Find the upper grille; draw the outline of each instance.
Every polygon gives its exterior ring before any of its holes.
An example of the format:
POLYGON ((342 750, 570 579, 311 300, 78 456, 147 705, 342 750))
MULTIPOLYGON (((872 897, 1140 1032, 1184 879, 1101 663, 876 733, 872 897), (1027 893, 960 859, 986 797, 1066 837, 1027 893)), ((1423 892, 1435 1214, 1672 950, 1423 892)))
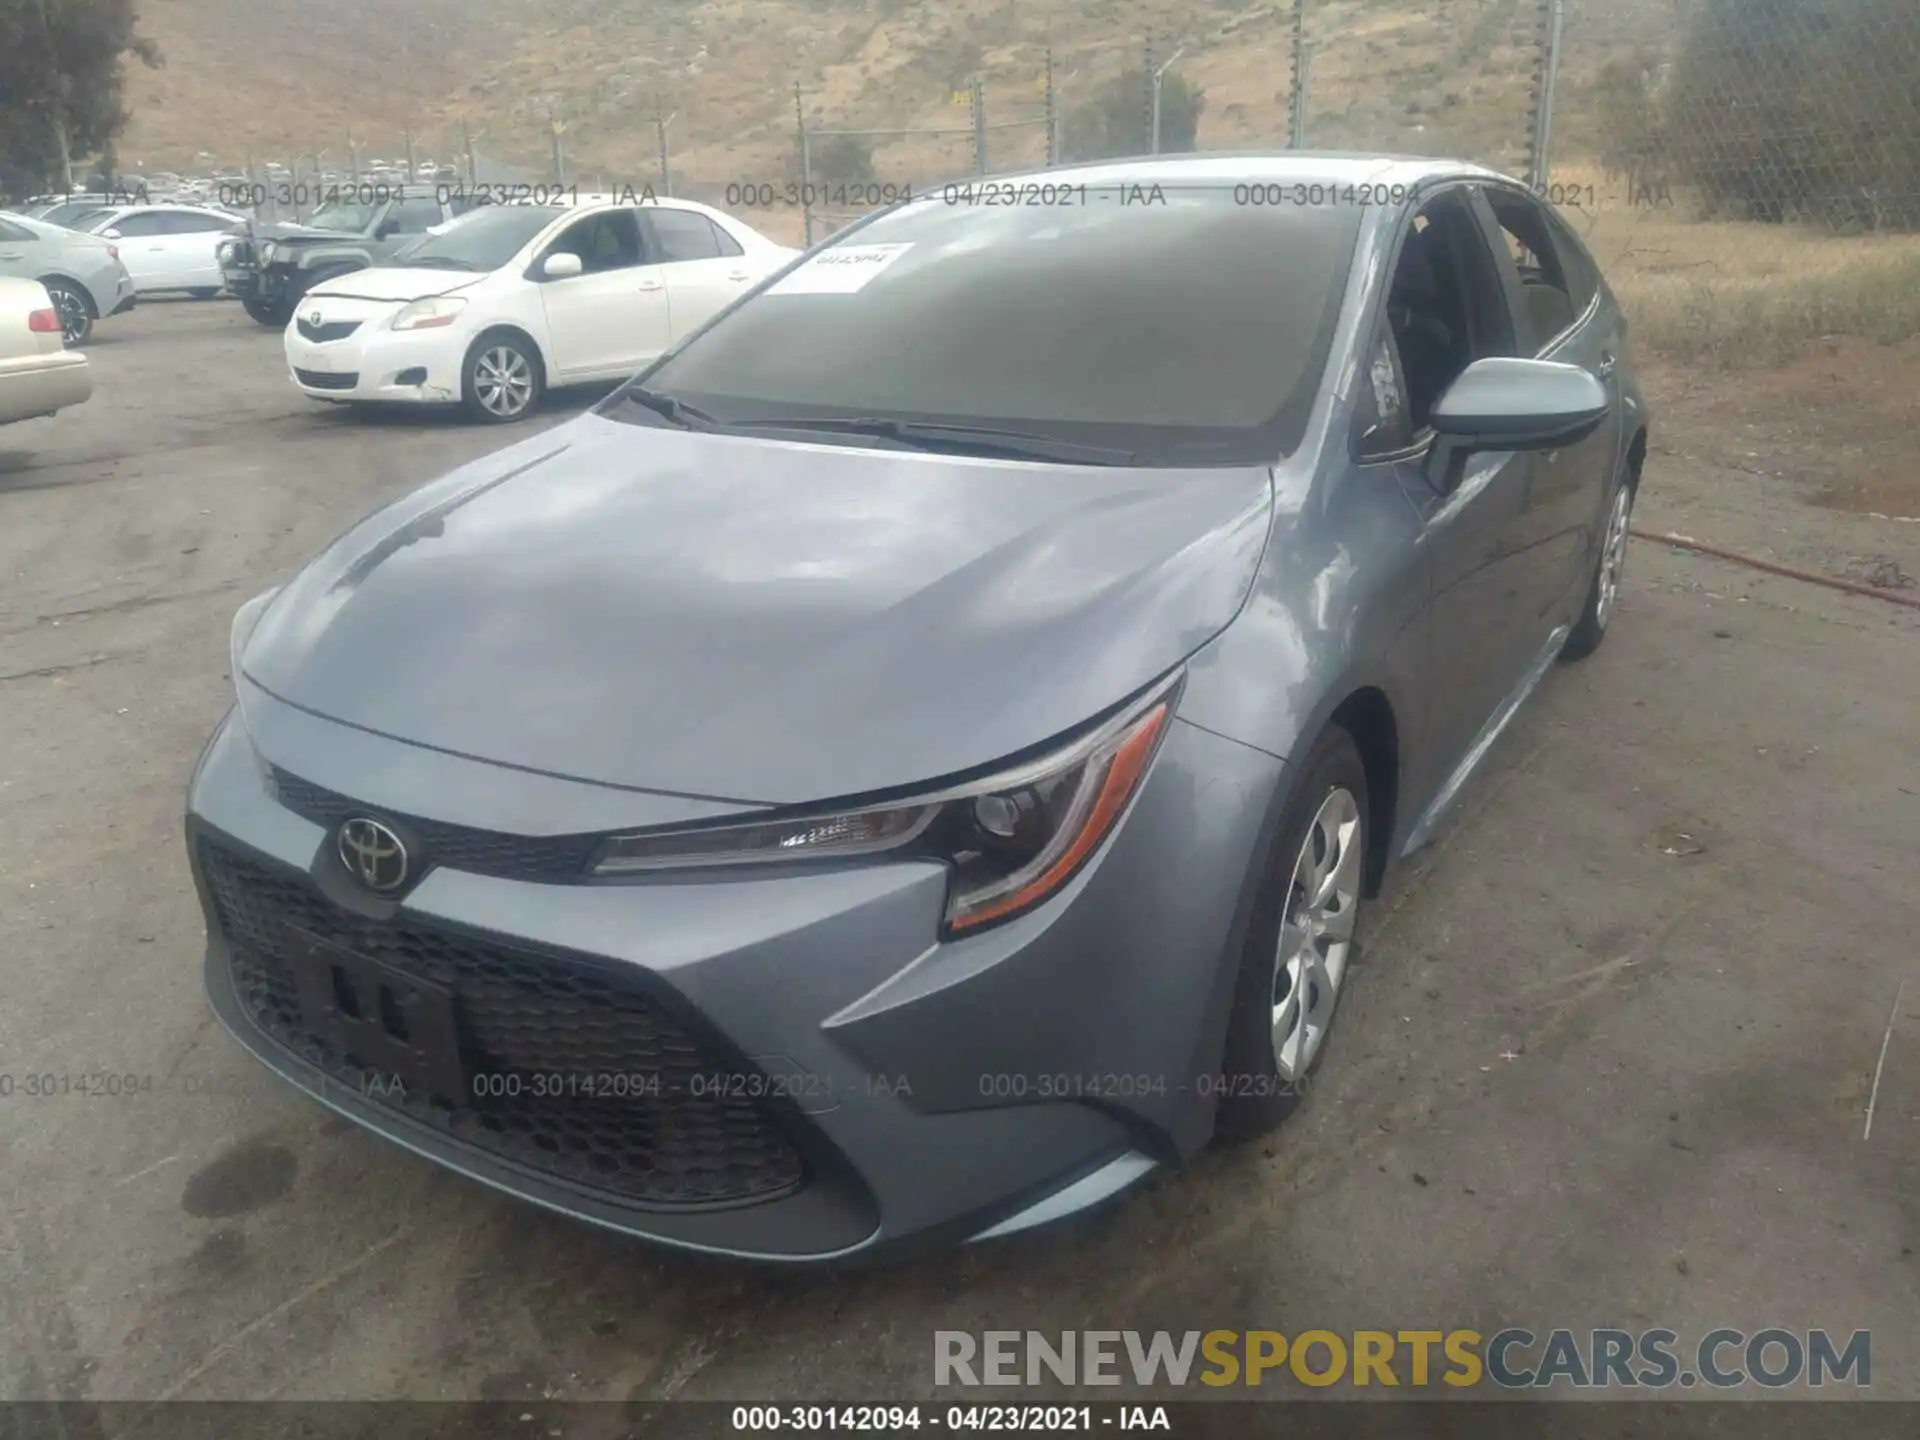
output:
POLYGON ((302 316, 297 321, 297 332, 306 339, 317 343, 334 341, 348 337, 358 329, 361 321, 335 321, 312 325, 306 317, 302 316))
POLYGON ((359 378, 357 373, 318 372, 296 367, 294 373, 299 382, 313 389, 332 390, 351 390, 357 386, 359 378))
POLYGON ((617 967, 567 952, 525 948, 407 920, 376 921, 348 913, 326 900, 303 874, 277 870, 203 840, 201 866, 230 955, 234 986, 249 1017, 268 1037, 375 1106, 408 1116, 469 1147, 631 1203, 661 1209, 772 1200, 801 1186, 806 1164, 792 1141, 739 1084, 720 1081, 724 1068, 617 967), (459 1052, 475 1093, 447 1097, 385 1086, 377 1071, 315 1032, 305 1016, 288 940, 289 928, 304 931, 400 973, 452 992, 459 1052))
POLYGON ((317 824, 330 827, 351 815, 389 813, 412 829, 419 838, 427 863, 483 875, 551 881, 583 875, 599 840, 591 834, 550 837, 521 836, 434 821, 378 809, 313 784, 276 768, 273 773, 282 804, 317 824))

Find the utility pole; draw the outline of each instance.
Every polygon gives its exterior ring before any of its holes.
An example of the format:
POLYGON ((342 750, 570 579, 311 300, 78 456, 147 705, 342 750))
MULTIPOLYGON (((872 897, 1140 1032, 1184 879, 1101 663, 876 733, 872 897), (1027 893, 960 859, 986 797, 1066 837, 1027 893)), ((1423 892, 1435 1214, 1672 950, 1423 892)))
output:
POLYGON ((1151 111, 1151 153, 1157 157, 1161 152, 1162 91, 1165 74, 1181 56, 1186 48, 1184 44, 1175 49, 1172 55, 1154 71, 1152 78, 1151 111))
POLYGON ((467 184, 470 189, 478 188, 477 164, 472 133, 467 119, 463 117, 461 123, 462 146, 467 168, 467 184))

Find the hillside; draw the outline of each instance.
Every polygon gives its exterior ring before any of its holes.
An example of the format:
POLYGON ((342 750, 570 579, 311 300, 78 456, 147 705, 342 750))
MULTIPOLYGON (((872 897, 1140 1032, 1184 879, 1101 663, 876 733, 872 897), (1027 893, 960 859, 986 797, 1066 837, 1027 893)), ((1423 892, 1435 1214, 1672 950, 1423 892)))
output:
MULTIPOLYGON (((361 156, 399 157, 410 129, 420 156, 455 157, 464 124, 481 154, 543 175, 551 170, 553 119, 575 176, 640 182, 656 175, 655 107, 677 114, 671 133, 675 177, 707 186, 784 177, 794 149, 794 83, 815 127, 966 127, 968 111, 952 95, 970 73, 982 72, 994 124, 1041 115, 1045 56, 1052 46, 1060 108, 1067 114, 1105 77, 1138 63, 1149 31, 1164 55, 1184 40, 1181 75, 1205 92, 1202 147, 1273 146, 1287 135, 1292 7, 1283 0, 1167 4, 1130 0, 556 0, 547 6, 469 8, 451 0, 143 0, 142 27, 164 50, 164 68, 132 71, 123 162, 138 169, 232 166, 324 153, 338 165, 352 142, 361 156)), ((1317 0, 1311 9, 1310 143, 1461 152, 1511 167, 1523 156, 1538 5, 1517 0, 1317 0)), ((1607 0, 1605 22, 1569 38, 1561 81, 1564 100, 1628 42, 1672 15, 1671 0, 1607 0)), ((875 145, 875 168, 884 178, 922 180, 968 167, 970 139, 925 137, 875 145)), ((996 167, 1042 159, 1041 128, 994 130, 989 149, 996 167)))

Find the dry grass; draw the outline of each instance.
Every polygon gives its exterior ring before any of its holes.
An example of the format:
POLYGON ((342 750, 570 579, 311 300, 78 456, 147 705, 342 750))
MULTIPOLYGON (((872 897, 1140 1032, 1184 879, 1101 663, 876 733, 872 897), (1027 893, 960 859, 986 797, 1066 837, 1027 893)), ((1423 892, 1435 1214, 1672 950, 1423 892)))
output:
POLYGON ((1585 238, 1620 298, 1642 348, 1676 360, 1732 367, 1776 364, 1797 354, 1813 341, 1848 335, 1891 344, 1920 333, 1920 244, 1911 234, 1833 235, 1798 226, 1694 219, 1691 198, 1677 191, 1672 204, 1656 208, 1631 204, 1624 184, 1588 166, 1556 166, 1554 183, 1578 187, 1581 207, 1562 211, 1585 238))

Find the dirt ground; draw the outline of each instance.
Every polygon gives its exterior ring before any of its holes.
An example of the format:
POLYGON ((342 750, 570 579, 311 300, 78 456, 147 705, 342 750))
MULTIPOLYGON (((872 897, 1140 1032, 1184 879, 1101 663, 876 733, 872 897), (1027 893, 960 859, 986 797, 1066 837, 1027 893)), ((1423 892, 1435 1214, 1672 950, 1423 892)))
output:
MULTIPOLYGON (((1461 820, 1395 881, 1377 909, 1324 1080, 1289 1126, 1263 1143, 1216 1151, 1084 1223, 875 1272, 783 1275, 663 1255, 499 1198, 344 1125, 270 1079, 219 1032, 200 993, 202 930, 180 843, 181 794, 200 744, 228 703, 226 639, 233 609, 382 499, 501 443, 499 435, 436 418, 361 419, 303 401, 285 381, 278 339, 220 303, 149 306, 99 329, 92 403, 0 432, 0 1073, 16 1077, 0 1126, 0 1397, 933 1398, 933 1330, 1669 1327, 1694 1339, 1715 1326, 1873 1331, 1875 1395, 1920 1398, 1920 893, 1914 882, 1920 839, 1920 613, 1641 543, 1611 638, 1596 658, 1553 674, 1477 782, 1461 820), (26 1095, 23 1078, 42 1073, 149 1077, 135 1095, 26 1095), (1884 1044, 1871 1136, 1864 1120, 1884 1044)), ((1657 426, 1639 522, 1823 572, 1909 585, 1920 575, 1920 523, 1920 503, 1909 430, 1917 353, 1841 350, 1755 382, 1652 371, 1657 426)))

